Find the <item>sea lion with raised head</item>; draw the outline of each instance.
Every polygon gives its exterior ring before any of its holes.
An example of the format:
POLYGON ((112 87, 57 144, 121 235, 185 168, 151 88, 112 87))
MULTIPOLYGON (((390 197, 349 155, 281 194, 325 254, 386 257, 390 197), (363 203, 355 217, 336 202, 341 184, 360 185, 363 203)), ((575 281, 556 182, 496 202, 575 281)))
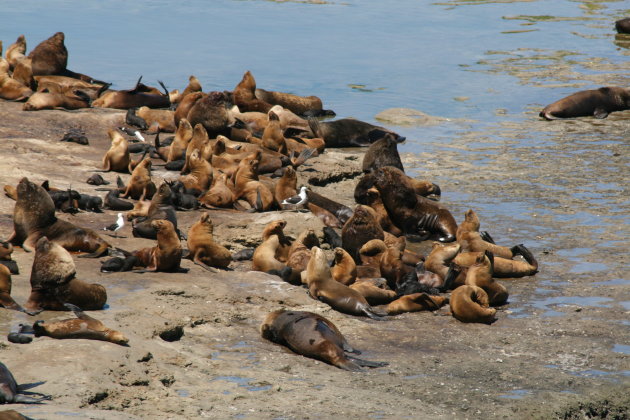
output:
POLYGON ((10 66, 10 70, 14 70, 18 62, 25 58, 26 58, 25 53, 27 47, 25 37, 24 35, 20 35, 14 43, 9 46, 6 50, 5 55, 6 59, 10 66))
POLYGON ((137 257, 141 265, 146 268, 140 272, 179 272, 182 255, 182 247, 178 236, 173 225, 169 220, 160 219, 151 221, 151 225, 157 232, 157 245, 154 247, 141 249, 132 253, 132 255, 137 257))
POLYGON ((65 37, 63 32, 57 32, 49 38, 41 42, 30 52, 28 56, 32 61, 32 69, 33 75, 60 75, 66 70, 68 58, 68 52, 64 43, 65 37))
POLYGON ((284 263, 278 260, 277 256, 281 247, 279 235, 271 235, 260 244, 254 251, 252 259, 252 270, 264 272, 277 275, 286 281, 292 284, 300 284, 301 280, 300 274, 295 271, 284 263))
POLYGON ((174 225, 175 231, 179 234, 177 217, 175 208, 172 201, 172 192, 167 182, 163 182, 158 189, 157 193, 153 195, 148 209, 146 212, 146 218, 140 218, 133 224, 132 233, 135 237, 141 237, 149 239, 157 239, 157 229, 151 225, 152 221, 157 220, 164 219, 169 221, 174 225))
POLYGON ((133 169, 130 179, 123 194, 123 198, 130 198, 138 200, 151 199, 157 190, 151 179, 151 170, 152 162, 150 158, 145 158, 133 169))
POLYGON ((482 288, 475 286, 465 285, 457 288, 452 292, 449 301, 450 306, 453 316, 461 322, 472 323, 479 323, 492 324, 496 319, 496 309, 489 307, 489 303, 488 296, 482 288))
POLYGON ((356 263, 350 254, 341 247, 334 248, 334 264, 331 268, 331 273, 334 280, 348 286, 355 282, 357 275, 357 267, 356 263))
POLYGON ((499 306, 506 303, 509 295, 507 290, 504 286, 493 279, 493 269, 494 257, 490 252, 479 253, 474 263, 468 269, 466 275, 465 284, 480 287, 487 293, 490 306, 499 306))
POLYGON ((590 116, 600 119, 606 118, 610 112, 621 111, 630 109, 630 89, 618 87, 602 87, 598 89, 580 91, 559 100, 547 106, 540 112, 539 116, 547 120, 563 118, 572 118, 590 116))
POLYGON ((286 199, 297 195, 297 175, 295 170, 292 166, 287 166, 284 170, 282 175, 275 185, 274 193, 274 197, 277 203, 282 203, 286 199))
POLYGON ((129 146, 127 139, 114 129, 108 130, 108 135, 111 141, 111 146, 105 154, 103 158, 103 171, 112 171, 124 173, 130 173, 129 166, 130 161, 129 146))
POLYGON ((265 148, 287 155, 287 144, 283 134, 278 115, 271 111, 268 112, 268 123, 263 131, 262 140, 262 144, 265 148))
POLYGON ((232 256, 228 249, 214 241, 213 232, 213 224, 208 212, 202 213, 199 221, 192 225, 188 232, 187 244, 191 260, 205 269, 212 271, 209 267, 214 267, 223 268, 228 267, 232 260, 232 256))
POLYGON ((348 118, 327 122, 321 122, 314 118, 309 118, 309 125, 314 136, 323 139, 327 147, 365 147, 389 134, 393 136, 394 141, 401 142, 405 140, 405 138, 383 127, 373 125, 356 119, 348 118))
MULTIPOLYGON (((32 95, 33 91, 27 86, 10 76, 9 71, 9 65, 8 61, 3 59, 0 57, 0 99, 19 101, 24 100, 32 95)), ((0 55, 2 51, 2 46, 0 42, 0 55)))
POLYGON ((384 240, 384 235, 383 230, 377 221, 372 209, 362 205, 357 205, 352 216, 344 225, 341 236, 344 249, 353 257, 356 262, 360 262, 359 251, 364 244, 373 239, 377 239, 384 240))
POLYGON ((372 362, 356 358, 347 353, 361 354, 349 345, 345 338, 333 323, 324 317, 310 312, 288 311, 282 309, 270 313, 263 322, 260 328, 262 337, 273 342, 287 346, 293 351, 304 356, 320 360, 345 370, 354 371, 363 371, 362 367, 380 367, 388 365, 383 362, 372 362))
MULTIPOLYGON (((445 244, 438 242, 433 242, 432 248, 431 252, 427 256, 424 263, 424 268, 429 271, 438 275, 444 282, 449 276, 449 270, 454 259, 461 250, 461 246, 458 242, 445 244)), ((462 269, 453 280, 452 284, 446 286, 453 288, 463 285, 465 283, 466 271, 462 269)))
POLYGON ((184 118, 179 121, 175 136, 173 141, 169 147, 167 158, 167 163, 184 159, 186 154, 187 147, 193 136, 193 129, 187 119, 184 118))
POLYGON ((242 112, 254 111, 266 113, 272 108, 272 105, 262 100, 256 98, 255 92, 256 90, 256 82, 250 71, 246 71, 242 79, 238 84, 233 91, 233 103, 238 106, 242 112))
MULTIPOLYGON (((22 404, 36 404, 40 403, 44 400, 49 400, 50 396, 37 393, 28 393, 32 395, 20 394, 26 390, 41 383, 38 383, 30 386, 24 385, 18 385, 15 379, 9 369, 4 363, 0 362, 0 404, 7 404, 11 403, 22 404), (33 397, 32 394, 37 395, 37 398, 33 397)), ((8 416, 7 419, 11 419, 8 416)))
POLYGON ((65 305, 67 309, 72 311, 77 317, 56 322, 46 322, 39 320, 33 324, 33 329, 35 337, 47 336, 56 339, 85 339, 105 341, 120 345, 127 346, 129 341, 121 332, 108 328, 100 321, 87 315, 78 306, 66 303, 65 305))
POLYGON ((195 92, 188 94, 181 99, 176 109, 175 108, 174 120, 175 124, 179 127, 180 121, 183 119, 187 119, 188 114, 191 108, 195 105, 197 101, 207 96, 207 94, 200 92, 195 92))
POLYGON ((363 172, 367 173, 384 166, 390 166, 395 167, 404 172, 404 169, 397 147, 398 142, 393 133, 387 133, 385 136, 371 144, 363 157, 362 168, 363 172))

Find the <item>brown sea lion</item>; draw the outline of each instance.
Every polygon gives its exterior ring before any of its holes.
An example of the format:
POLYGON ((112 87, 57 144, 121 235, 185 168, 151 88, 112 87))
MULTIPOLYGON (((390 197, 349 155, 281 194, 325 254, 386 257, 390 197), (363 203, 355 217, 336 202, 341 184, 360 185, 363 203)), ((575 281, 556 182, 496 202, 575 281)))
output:
MULTIPOLYGON (((39 393, 29 393, 32 394, 37 394, 36 398, 31 395, 19 394, 30 387, 18 385, 15 379, 9 369, 4 363, 0 362, 0 404, 7 404, 11 403, 22 404, 32 404, 41 403, 41 401, 50 399, 50 397, 39 393)), ((21 416, 13 418, 19 419, 20 418, 25 418, 21 416)), ((7 420, 11 420, 11 417, 6 417, 7 420)))
POLYGON ((167 182, 163 182, 159 187, 151 199, 149 207, 147 211, 146 219, 136 223, 134 221, 132 232, 135 237, 141 237, 149 239, 157 239, 157 230, 152 226, 151 221, 163 219, 170 221, 173 225, 176 232, 179 232, 177 220, 176 211, 172 201, 172 191, 167 182))
POLYGON ((320 244, 318 239, 313 229, 305 229, 291 245, 289 251, 287 262, 287 266, 291 267, 294 271, 300 273, 306 270, 309 259, 310 261, 311 253, 310 249, 314 246, 319 246, 320 244))
POLYGON ((600 119, 606 118, 610 112, 621 111, 630 109, 630 89, 618 87, 602 87, 595 90, 588 90, 580 91, 559 100, 547 106, 540 112, 539 116, 547 120, 551 120, 561 118, 571 118, 587 116, 593 116, 600 119))
POLYGON ((24 104, 22 108, 25 111, 32 111, 50 109, 61 109, 61 108, 70 110, 90 107, 90 99, 86 94, 79 90, 74 90, 74 91, 66 93, 34 92, 24 104))
POLYGON ((457 288, 451 293, 449 302, 453 316, 461 322, 473 323, 481 323, 492 324, 496 319, 496 309, 489 307, 489 303, 488 296, 482 288, 475 286, 465 285, 457 288))
MULTIPOLYGON (((27 86, 16 80, 9 75, 9 65, 8 61, 0 58, 0 99, 19 101, 26 99, 33 94, 33 91, 27 86)), ((0 47, 0 55, 1 53, 1 45, 0 47)))
POLYGON ((256 83, 254 78, 250 71, 246 71, 242 79, 235 88, 233 92, 233 103, 238 106, 240 110, 245 112, 252 111, 267 113, 272 107, 272 105, 266 102, 256 98, 255 92, 256 90, 256 83))
POLYGON ((41 320, 37 321, 33 324, 33 330, 36 337, 47 336, 56 339, 85 339, 105 341, 125 346, 127 346, 129 340, 120 332, 111 329, 104 326, 102 322, 87 315, 78 306, 66 303, 65 306, 75 314, 76 318, 68 319, 52 323, 47 323, 41 320))
POLYGON ((151 108, 168 108, 170 105, 170 99, 167 91, 163 94, 149 89, 138 80, 135 87, 129 90, 123 90, 115 91, 111 90, 104 93, 97 99, 92 102, 92 107, 100 107, 122 109, 138 108, 144 106, 151 108))
POLYGON ((196 92, 200 92, 202 91, 202 87, 200 82, 197 78, 196 76, 192 75, 189 78, 189 82, 185 89, 182 91, 181 96, 184 97, 189 94, 192 93, 196 92))
POLYGON ((201 157, 199 150, 194 150, 189 157, 189 174, 179 178, 182 182, 187 190, 196 190, 201 193, 206 192, 212 183, 213 179, 213 169, 210 163, 201 157))
POLYGON ((400 297, 387 305, 386 310, 389 315, 395 315, 407 312, 414 312, 427 310, 432 311, 438 309, 448 302, 447 297, 429 295, 425 293, 416 293, 412 294, 406 295, 400 297))
POLYGON ((36 82, 38 92, 42 92, 47 91, 53 93, 61 93, 68 94, 75 90, 79 90, 85 94, 92 100, 94 100, 99 97, 101 93, 105 91, 109 85, 104 85, 91 83, 78 79, 70 77, 57 75, 48 75, 44 76, 35 76, 34 78, 36 82))
POLYGON ((46 310, 69 310, 62 304, 69 303, 91 310, 98 310, 103 308, 107 300, 107 294, 105 288, 99 284, 89 284, 76 278, 76 267, 70 253, 61 246, 49 240, 44 236, 37 241, 36 252, 33 262, 30 279, 31 287, 31 293, 27 302, 24 306, 31 311, 46 310))
POLYGON ((184 96, 180 101, 175 111, 174 118, 174 122, 179 126, 180 121, 188 116, 190 109, 194 106, 196 102, 205 97, 207 94, 200 92, 194 92, 184 96))
POLYGON ((161 219, 151 221, 151 226, 157 230, 157 246, 150 248, 145 248, 131 253, 138 258, 142 266, 147 267, 142 272, 147 272, 151 271, 156 272, 176 272, 180 270, 180 266, 182 255, 182 247, 178 236, 173 225, 170 221, 161 219))
POLYGON ((181 171, 181 174, 187 174, 189 171, 189 162, 190 156, 194 150, 199 150, 201 153, 209 143, 209 139, 208 134, 206 130, 202 124, 196 124, 193 129, 192 137, 188 143, 186 148, 185 159, 185 163, 181 171))
POLYGON ((354 260, 349 253, 342 248, 338 247, 334 249, 334 265, 331 269, 331 274, 334 280, 348 286, 355 282, 357 275, 357 266, 354 260))
POLYGON ((57 75, 61 74, 66 70, 68 57, 68 53, 64 43, 65 36, 63 32, 57 32, 54 35, 38 44, 27 56, 32 59, 32 67, 33 75, 57 75))
POLYGON ((159 110, 150 108, 146 106, 142 106, 136 111, 136 115, 145 120, 148 126, 150 131, 157 131, 171 133, 175 132, 177 128, 174 121, 174 111, 162 109, 159 110))
POLYGON ((259 160, 247 160, 243 159, 239 165, 239 169, 235 175, 235 196, 246 200, 252 208, 258 211, 268 211, 277 206, 272 192, 264 183, 259 180, 258 173, 259 160))
POLYGON ((6 50, 5 55, 6 59, 10 66, 11 70, 15 69, 17 63, 26 57, 25 54, 27 47, 25 37, 24 35, 20 35, 17 39, 15 43, 11 44, 6 50))
POLYGON ((210 208, 218 207, 219 208, 232 207, 235 200, 234 192, 229 187, 227 184, 227 175, 224 173, 220 173, 219 177, 215 177, 212 187, 202 196, 198 199, 200 203, 210 208))
POLYGON ((320 360, 345 370, 354 371, 363 371, 362 367, 380 367, 388 365, 383 362, 370 362, 351 356, 347 353, 360 353, 352 348, 341 333, 331 321, 319 315, 310 312, 286 311, 282 309, 270 313, 262 323, 260 329, 262 337, 273 342, 287 346, 295 352, 304 356, 320 360))
MULTIPOLYGON (((616 31, 620 34, 630 34, 630 17, 626 18, 620 19, 615 22, 615 27, 616 31)), ((8 51, 7 54, 8 55, 8 51)))
POLYGON ((134 168, 131 174, 131 177, 126 187, 123 198, 130 198, 138 200, 151 199, 157 190, 151 179, 151 170, 152 162, 150 158, 145 158, 134 168))
MULTIPOLYGON (((430 197, 433 199, 438 199, 441 194, 441 190, 439 186, 427 180, 419 180, 408 176, 403 173, 398 174, 407 187, 412 189, 416 194, 425 197, 430 197)), ((375 177, 374 173, 365 173, 360 179, 355 188, 354 195, 355 201, 360 204, 365 204, 369 205, 370 199, 368 195, 368 191, 375 186, 375 177)))
POLYGON ((190 257, 195 263, 208 270, 212 271, 209 267, 214 267, 223 268, 228 267, 232 260, 231 252, 224 247, 214 241, 213 234, 213 224, 208 212, 202 213, 199 221, 192 225, 188 232, 187 242, 190 253, 190 257))
POLYGON ((184 159, 188 145, 192 138, 193 134, 193 129, 187 119, 184 118, 179 121, 177 130, 173 141, 169 147, 167 158, 167 162, 171 162, 184 159))
POLYGON ((270 91, 262 89, 255 89, 255 97, 259 100, 274 105, 279 105, 287 109, 296 114, 301 115, 319 116, 320 115, 331 115, 329 114, 324 114, 323 107, 321 99, 315 96, 311 96, 305 97, 282 92, 270 91))
POLYGON ((276 256, 279 252, 279 248, 281 247, 280 238, 276 235, 272 235, 266 239, 255 249, 252 260, 252 270, 256 271, 260 271, 280 276, 284 280, 292 284, 300 284, 301 278, 299 274, 282 262, 278 260, 276 256))
POLYGON ((379 287, 368 281, 358 281, 349 285, 350 288, 360 293, 367 301, 370 305, 378 305, 390 303, 396 298, 396 292, 385 288, 379 287))
POLYGON ((397 227, 391 220, 380 196, 379 190, 373 187, 367 191, 367 200, 363 203, 371 207, 375 211, 377 220, 384 232, 387 232, 393 235, 398 236, 402 235, 402 230, 397 227))
POLYGON ((356 119, 348 118, 327 122, 322 122, 310 117, 309 125, 314 136, 323 139, 327 147, 355 147, 359 146, 363 147, 367 146, 391 133, 397 142, 403 142, 405 138, 385 128, 367 123, 356 119))
POLYGON ((285 168, 281 178, 277 182, 275 186, 274 193, 274 197, 277 203, 281 203, 286 199, 297 195, 297 175, 295 170, 293 167, 289 166, 285 168))
POLYGON ((268 114, 268 123, 263 132, 262 139, 262 144, 265 148, 287 155, 287 146, 280 123, 279 118, 274 112, 270 111, 268 114))
POLYGON ((130 158, 127 139, 114 129, 109 129, 108 134, 111 141, 111 146, 105 154, 103 158, 103 171, 114 171, 124 173, 128 173, 130 172, 129 168, 130 158))
POLYGON ((354 210, 353 216, 346 222, 342 230, 342 240, 343 248, 354 258, 355 262, 360 262, 359 251, 364 244, 373 239, 377 239, 384 240, 384 235, 383 230, 377 221, 372 209, 361 205, 357 205, 354 210))
POLYGON ((466 274, 465 284, 480 287, 487 293, 490 306, 499 306, 506 303, 509 295, 507 290, 504 286, 493 279, 493 262, 494 258, 491 253, 488 255, 480 253, 476 259, 474 264, 469 267, 466 274))
POLYGON ((393 223, 405 233, 418 236, 423 240, 434 234, 439 235, 438 241, 449 242, 455 240, 457 224, 449 211, 438 203, 417 195, 411 186, 405 182, 404 174, 399 169, 388 166, 379 168, 375 172, 375 186, 378 190, 388 214, 393 223))
MULTIPOLYGON (((493 265, 493 277, 506 278, 515 278, 534 275, 538 270, 537 262, 534 259, 534 265, 526 261, 509 259, 494 256, 493 265)), ((456 264, 461 267, 468 267, 475 263, 475 261, 482 252, 460 252, 453 261, 456 264)))
POLYGON ((4 265, 0 264, 0 306, 5 308, 33 314, 25 310, 22 306, 15 302, 11 295, 12 284, 11 277, 11 273, 9 269, 4 265))
POLYGON ((201 124, 206 130, 209 136, 213 138, 221 134, 228 135, 229 115, 225 104, 226 98, 223 92, 214 91, 196 101, 189 111, 186 117, 193 127, 197 124, 201 124))
POLYGON ((279 239, 279 244, 278 251, 275 256, 279 261, 286 261, 288 257, 290 248, 292 241, 284 234, 284 230, 287 222, 284 220, 276 220, 267 224, 264 229, 262 233, 262 237, 263 241, 267 240, 270 237, 276 235, 279 239))
MULTIPOLYGON (((445 244, 433 241, 432 250, 426 258, 423 266, 428 270, 440 276, 443 282, 448 276, 449 268, 454 259, 461 250, 460 244, 454 243, 445 244)), ((461 271, 454 280, 452 287, 456 287, 464 284, 466 276, 466 271, 461 271)))
POLYGON ((390 166, 395 167, 404 172, 404 168, 398 152, 397 146, 398 142, 394 134, 388 132, 384 137, 376 141, 370 145, 363 158, 362 167, 363 172, 367 173, 384 166, 390 166))
MULTIPOLYGON (((1 411, 0 412, 0 419, 5 420, 28 420, 31 418, 26 417, 18 412, 14 410, 3 410, 1 411)), ((2 402, 1 400, 0 403, 2 402)))
POLYGON ((355 315, 365 315, 373 319, 382 320, 383 315, 375 311, 361 294, 345 285, 338 282, 333 279, 325 255, 321 249, 314 246, 311 250, 311 258, 307 267, 306 282, 311 297, 329 305, 334 309, 340 312, 355 315))
POLYGON ((357 277, 381 277, 380 266, 381 268, 381 260, 384 254, 388 249, 386 244, 381 239, 373 239, 364 244, 359 250, 359 254, 361 265, 357 266, 357 277), (365 275, 365 272, 369 272, 369 275, 365 275))

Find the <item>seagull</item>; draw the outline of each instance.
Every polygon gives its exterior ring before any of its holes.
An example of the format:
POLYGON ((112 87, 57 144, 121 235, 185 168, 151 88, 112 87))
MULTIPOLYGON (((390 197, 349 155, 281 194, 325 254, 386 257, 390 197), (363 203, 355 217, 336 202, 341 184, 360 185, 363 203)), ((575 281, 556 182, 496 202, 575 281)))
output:
MULTIPOLYGON (((110 225, 102 229, 105 230, 116 232, 121 229, 124 225, 124 220, 123 215, 122 213, 118 213, 118 218, 116 222, 116 223, 110 225)), ((117 235, 114 236, 117 237, 117 235)))
POLYGON ((140 131, 127 128, 127 127, 122 126, 118 128, 123 132, 130 136, 134 137, 140 141, 145 142, 146 142, 145 138, 144 138, 140 132, 140 131))
POLYGON ((302 186, 298 195, 293 196, 286 199, 281 203, 281 205, 285 206, 296 206, 294 207, 306 205, 307 199, 307 188, 306 186, 302 186))

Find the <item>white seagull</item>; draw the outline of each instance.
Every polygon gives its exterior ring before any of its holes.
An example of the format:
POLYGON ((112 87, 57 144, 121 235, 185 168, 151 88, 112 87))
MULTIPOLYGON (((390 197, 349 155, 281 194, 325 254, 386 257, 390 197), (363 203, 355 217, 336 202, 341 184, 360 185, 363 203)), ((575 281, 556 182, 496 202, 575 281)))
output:
POLYGON ((128 127, 122 127, 122 125, 119 129, 130 136, 134 137, 139 140, 143 142, 146 142, 145 138, 144 138, 140 132, 140 131, 127 128, 128 127))
POLYGON ((118 213, 118 218, 116 222, 116 223, 110 225, 102 229, 105 230, 112 231, 115 233, 123 227, 125 223, 124 222, 123 214, 122 213, 118 213))
POLYGON ((301 206, 306 204, 307 200, 307 188, 306 186, 302 186, 298 195, 293 196, 286 199, 281 203, 281 205, 294 206, 301 206))

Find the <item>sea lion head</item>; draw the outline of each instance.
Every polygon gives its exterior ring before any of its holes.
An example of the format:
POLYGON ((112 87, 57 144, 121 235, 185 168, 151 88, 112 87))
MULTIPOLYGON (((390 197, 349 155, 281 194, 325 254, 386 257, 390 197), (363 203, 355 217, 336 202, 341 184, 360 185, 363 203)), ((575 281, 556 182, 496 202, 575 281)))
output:
POLYGON ((228 138, 224 137, 226 136, 218 135, 215 143, 213 147, 213 154, 216 155, 220 155, 225 152, 226 152, 226 139, 228 138))
POLYGON ((370 257, 383 253, 387 250, 387 246, 383 240, 377 239, 372 239, 364 244, 360 249, 359 252, 360 255, 364 255, 370 257))
POLYGON ((279 123, 279 117, 275 112, 271 111, 269 111, 268 114, 268 120, 271 121, 278 121, 279 123))
POLYGON ((294 179, 298 180, 297 179, 297 175, 294 168, 291 166, 286 166, 283 173, 283 178, 291 180, 294 179))
POLYGON ((303 244, 308 248, 311 248, 315 246, 319 246, 320 244, 316 234, 314 230, 312 229, 307 229, 301 233, 299 240, 303 244))
POLYGON ((76 267, 71 255, 68 251, 58 244, 49 240, 43 235, 36 243, 36 251, 31 272, 31 286, 35 289, 54 287, 65 284, 75 276, 76 272, 76 267))
POLYGON ((178 128, 176 133, 178 137, 186 141, 189 141, 192 136, 193 132, 193 129, 189 121, 185 118, 181 118, 179 122, 178 128))
POLYGON ((208 94, 206 98, 207 102, 213 105, 220 105, 225 103, 226 99, 226 97, 224 93, 220 91, 213 91, 209 93, 208 94))
POLYGON ((321 248, 315 246, 311 248, 311 257, 308 263, 307 268, 308 275, 307 276, 309 284, 311 280, 324 280, 332 278, 331 271, 325 254, 321 248))
POLYGON ((162 231, 174 230, 174 226, 173 225, 170 221, 163 219, 158 219, 151 222, 151 226, 159 232, 162 231))
POLYGON ((286 227, 287 222, 284 220, 275 220, 277 221, 270 222, 267 226, 267 228, 268 232, 273 233, 282 233, 284 228, 286 227))
POLYGON ((334 257, 335 263, 339 263, 343 260, 345 256, 348 256, 350 258, 351 258, 349 254, 343 248, 339 247, 338 247, 334 249, 334 257))
POLYGON ((121 332, 117 331, 111 331, 108 335, 108 341, 112 342, 113 343, 125 346, 127 346, 129 341, 121 332))
POLYGON ((470 227, 469 230, 478 231, 480 227, 480 222, 478 217, 476 213, 471 209, 470 209, 465 212, 465 222, 469 224, 470 227))
POLYGON ((378 225, 376 218, 375 211, 371 208, 360 204, 355 207, 353 215, 351 219, 354 225, 378 225))
POLYGON ((108 131, 108 135, 111 141, 111 145, 112 147, 119 146, 119 145, 127 143, 127 141, 117 130, 111 129, 109 130, 108 131))
POLYGON ((204 227, 211 235, 213 232, 213 223, 208 212, 203 212, 200 217, 199 223, 204 226, 204 227))
POLYGON ((279 309, 268 314, 264 320, 260 327, 261 336, 265 339, 276 342, 279 338, 277 335, 278 329, 274 327, 274 323, 279 316, 286 311, 283 309, 279 309))

